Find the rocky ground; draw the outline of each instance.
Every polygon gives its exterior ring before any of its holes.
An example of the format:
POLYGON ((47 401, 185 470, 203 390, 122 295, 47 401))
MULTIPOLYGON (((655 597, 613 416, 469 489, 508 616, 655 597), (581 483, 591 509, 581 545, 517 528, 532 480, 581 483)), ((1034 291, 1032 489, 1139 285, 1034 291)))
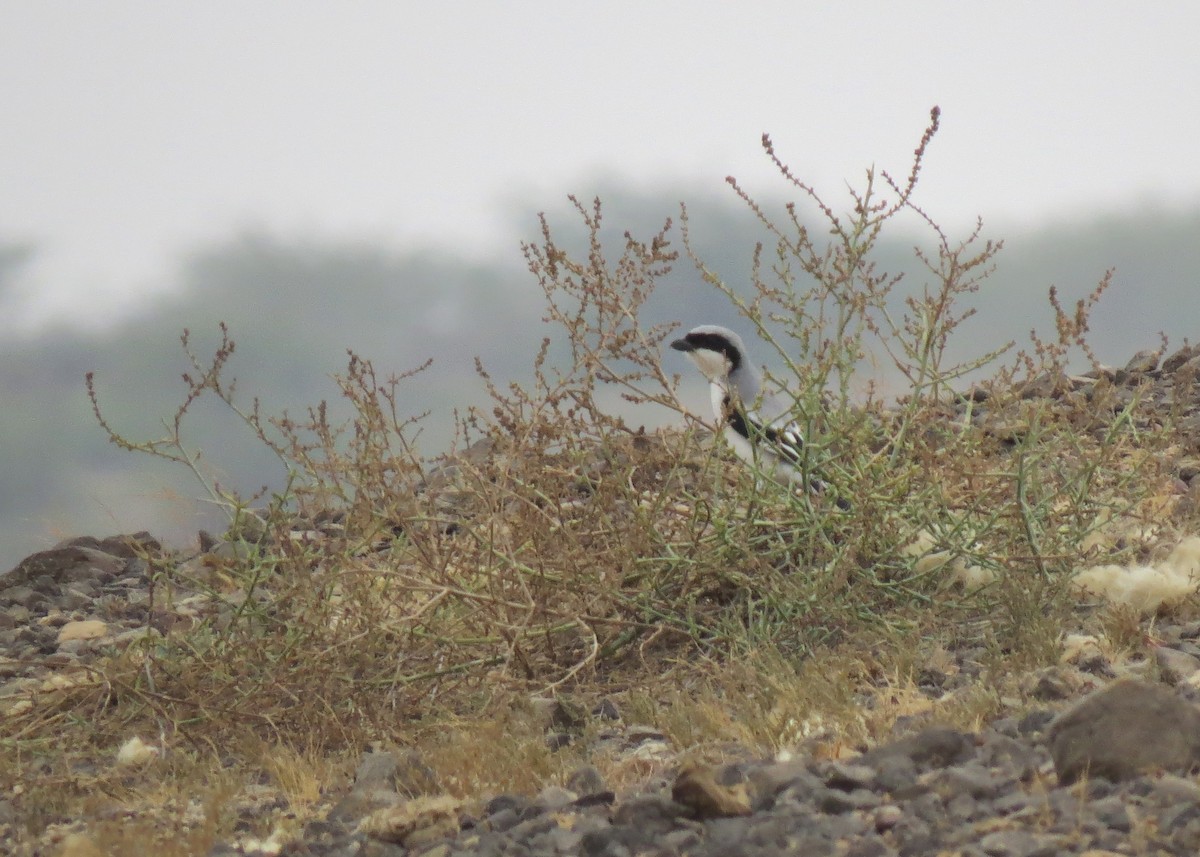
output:
MULTIPOLYGON (((551 748, 590 740, 589 754, 627 762, 644 773, 634 785, 611 786, 597 768, 585 766, 536 794, 483 794, 460 799, 446 793, 447 772, 433 769, 418 751, 376 750, 348 763, 358 769, 350 785, 328 791, 301 812, 278 787, 248 782, 229 797, 239 818, 235 831, 210 848, 211 854, 383 855, 762 855, 793 854, 856 857, 947 854, 1010 857, 1065 854, 1200 854, 1200 781, 1192 773, 1200 759, 1200 621, 1147 620, 1144 645, 1118 659, 1103 638, 1066 636, 1060 664, 1021 676, 1021 697, 1002 701, 1000 714, 966 732, 921 716, 899 719, 890 741, 832 752, 814 744, 771 759, 750 747, 724 746, 715 762, 626 717, 618 701, 602 699, 589 714, 567 716, 548 700, 544 739, 551 748)), ((92 664, 148 636, 168 635, 232 606, 176 586, 168 600, 159 594, 146 555, 166 556, 149 534, 102 539, 78 538, 31 557, 0 579, 0 719, 12 725, 56 690, 97 679, 92 664)), ((31 806, 19 781, 0 800, 0 852, 25 855, 93 855, 102 853, 91 818, 46 817, 31 806)), ((1166 409, 1181 372, 1190 386, 1200 366, 1200 357, 1186 349, 1160 364, 1144 357, 1112 376, 1108 396, 1150 382, 1166 409)), ((942 701, 980 682, 978 652, 965 644, 922 672, 920 691, 942 701)), ((205 540, 199 553, 169 558, 197 579, 233 556, 231 545, 205 540)), ((140 742, 127 744, 111 764, 151 771, 163 748, 140 742)), ((1094 378, 1051 380, 1039 396, 1087 395, 1094 378)), ((203 823, 204 808, 198 805, 172 809, 176 832, 203 823)), ((973 401, 977 420, 1019 430, 1004 415, 988 414, 982 393, 973 401)), ((134 803, 97 814, 108 821, 154 813, 134 803)), ((1191 492, 1200 469, 1180 467, 1180 493, 1191 492)))
MULTIPOLYGON (((442 773, 431 769, 417 752, 376 751, 361 757, 352 786, 304 813, 308 820, 275 837, 234 836, 211 849, 212 854, 393 855, 583 855, 690 854, 923 855, 941 853, 1003 857, 1066 854, 1200 854, 1200 782, 1189 773, 1200 757, 1200 711, 1190 702, 1200 686, 1200 623, 1157 626, 1143 656, 1113 664, 1096 640, 1075 638, 1059 666, 1029 674, 1028 699, 1012 702, 1020 716, 1001 717, 969 733, 917 718, 897 724, 895 740, 835 759, 804 750, 784 758, 761 758, 751 748, 723 747, 724 763, 702 764, 654 730, 624 721, 619 706, 606 700, 587 716, 597 724, 594 753, 642 761, 648 774, 639 786, 616 793, 595 768, 583 767, 538 794, 497 794, 462 800, 443 793, 442 773)), ((7 716, 37 702, 38 693, 73 680, 99 652, 188 620, 199 604, 180 597, 170 614, 148 615, 148 571, 129 546, 141 536, 103 540, 77 539, 29 559, 5 579, 0 595, 0 705, 7 716)), ((26 828, 20 791, 0 797, 0 835, 9 854, 96 854, 84 820, 56 819, 39 831, 26 828)), ((234 799, 245 829, 261 829, 261 820, 295 818, 282 791, 250 783, 234 799)), ((971 650, 966 649, 922 677, 922 689, 933 697, 955 693, 978 679, 971 650)), ((548 711, 545 739, 553 745, 574 741, 567 717, 548 711)), ((147 763, 134 747, 129 764, 147 763)))
MULTIPOLYGON (((536 796, 498 795, 478 804, 439 797, 398 798, 395 773, 412 767, 385 753, 363 759, 354 791, 323 820, 310 824, 290 854, 582 855, 921 855, 943 853, 997 857, 1067 854, 1200 854, 1200 786, 1194 778, 1162 772, 1165 768, 1186 769, 1200 747, 1200 713, 1160 685, 1122 682, 1059 719, 1048 706, 1019 718, 1002 718, 974 734, 930 725, 849 759, 740 760, 716 766, 674 762, 659 736, 643 735, 634 752, 655 754, 668 761, 665 775, 628 794, 613 794, 593 768, 579 768, 562 787, 548 787, 536 796), (391 804, 357 821, 358 812, 373 801, 391 804), (1088 765, 1104 768, 1105 777, 1083 775, 1088 765)), ((241 853, 235 845, 216 853, 241 853)))

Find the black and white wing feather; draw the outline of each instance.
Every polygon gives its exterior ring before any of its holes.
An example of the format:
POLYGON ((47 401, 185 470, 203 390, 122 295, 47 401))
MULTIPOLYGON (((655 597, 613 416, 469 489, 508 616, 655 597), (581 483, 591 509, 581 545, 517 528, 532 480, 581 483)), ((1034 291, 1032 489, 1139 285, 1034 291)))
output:
MULTIPOLYGON (((798 425, 781 417, 771 422, 765 421, 759 413, 745 408, 727 393, 723 398, 722 411, 729 438, 740 454, 749 453, 758 466, 767 468, 784 481, 796 484, 803 483, 804 451, 805 438, 798 425)), ((806 482, 809 490, 819 493, 826 491, 827 484, 818 477, 810 476, 806 482)), ((849 510, 850 504, 840 496, 835 502, 840 509, 849 510)))
POLYGON ((756 412, 747 410, 734 402, 731 397, 725 396, 725 419, 728 426, 755 448, 766 451, 792 466, 798 466, 802 463, 804 440, 803 434, 795 423, 789 423, 782 425, 774 425, 763 420, 756 412))

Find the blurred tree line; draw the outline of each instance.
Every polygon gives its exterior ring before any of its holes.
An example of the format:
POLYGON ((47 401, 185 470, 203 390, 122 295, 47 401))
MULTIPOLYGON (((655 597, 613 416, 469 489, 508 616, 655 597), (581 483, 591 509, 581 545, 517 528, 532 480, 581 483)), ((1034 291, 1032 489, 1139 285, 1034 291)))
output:
MULTIPOLYGON (((64 536, 147 529, 179 545, 189 541, 198 527, 220 526, 218 517, 193 499, 198 489, 184 472, 115 449, 95 422, 83 385, 84 372, 95 371, 102 404, 115 429, 134 440, 158 436, 181 400, 180 374, 189 368, 178 339, 186 327, 202 359, 218 340, 217 322, 226 321, 239 348, 229 367, 247 404, 258 396, 266 413, 296 412, 338 394, 330 376, 345 367, 347 348, 373 361, 381 376, 410 369, 433 357, 432 367, 402 385, 408 413, 430 412, 417 445, 429 457, 446 449, 454 433, 454 410, 487 403, 473 366, 478 355, 497 381, 527 381, 541 337, 558 333, 542 324, 541 293, 523 264, 518 244, 491 264, 471 263, 443 251, 402 252, 378 243, 312 240, 250 232, 196 251, 180 262, 173 293, 147 298, 102 333, 82 332, 63 322, 25 337, 7 331, 0 341, 0 572, 64 536)), ((1032 327, 1050 327, 1046 290, 1054 284, 1070 304, 1091 291, 1108 267, 1116 268, 1115 283, 1094 315, 1093 333, 1100 359, 1119 365, 1138 349, 1157 347, 1161 330, 1177 345, 1195 335, 1190 326, 1200 315, 1200 210, 1176 213, 1148 208, 1004 232, 985 226, 984 236, 1006 241, 997 269, 976 297, 977 316, 966 323, 960 347, 973 354, 1014 339, 1023 345, 1032 327)), ((602 192, 606 225, 614 247, 626 231, 648 239, 687 196, 692 247, 705 264, 731 283, 748 282, 755 241, 766 241, 765 263, 773 257, 770 239, 738 200, 616 190, 602 192)), ((224 484, 246 493, 282 483, 279 462, 228 413, 211 406, 199 410, 189 438, 224 484)), ((649 322, 723 323, 748 332, 724 298, 702 282, 675 229, 675 245, 682 255, 649 304, 649 322)), ((0 330, 37 248, 0 238, 0 330)), ((904 289, 919 289, 923 280, 910 240, 885 236, 876 262, 881 270, 906 273, 904 289)), ((567 203, 547 214, 560 242, 586 234, 567 203)), ((631 421, 655 425, 670 417, 664 413, 628 414, 631 421)), ((535 240, 538 222, 531 211, 515 218, 535 240)), ((952 239, 970 231, 944 224, 952 239)), ((687 400, 701 408, 705 395, 698 391, 687 400)))

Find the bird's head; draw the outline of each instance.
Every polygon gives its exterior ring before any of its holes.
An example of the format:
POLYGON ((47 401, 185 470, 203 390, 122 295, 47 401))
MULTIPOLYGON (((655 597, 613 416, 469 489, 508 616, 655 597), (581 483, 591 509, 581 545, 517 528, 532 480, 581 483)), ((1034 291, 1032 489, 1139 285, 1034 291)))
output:
POLYGON ((745 352, 743 342, 737 334, 726 328, 714 325, 703 325, 693 329, 683 337, 672 342, 670 347, 684 353, 699 369, 710 382, 723 382, 744 364, 745 352))

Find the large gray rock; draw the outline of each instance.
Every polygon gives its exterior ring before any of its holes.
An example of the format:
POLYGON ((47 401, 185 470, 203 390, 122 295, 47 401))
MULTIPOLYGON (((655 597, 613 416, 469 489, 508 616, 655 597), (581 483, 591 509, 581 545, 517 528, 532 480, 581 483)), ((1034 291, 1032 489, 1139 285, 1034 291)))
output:
POLYGON ((1058 717, 1048 728, 1049 746, 1061 784, 1071 783, 1085 775, 1119 781, 1130 779, 1142 773, 1158 770, 1186 772, 1200 765, 1200 710, 1164 686, 1140 681, 1120 681, 1092 694, 1058 717))

